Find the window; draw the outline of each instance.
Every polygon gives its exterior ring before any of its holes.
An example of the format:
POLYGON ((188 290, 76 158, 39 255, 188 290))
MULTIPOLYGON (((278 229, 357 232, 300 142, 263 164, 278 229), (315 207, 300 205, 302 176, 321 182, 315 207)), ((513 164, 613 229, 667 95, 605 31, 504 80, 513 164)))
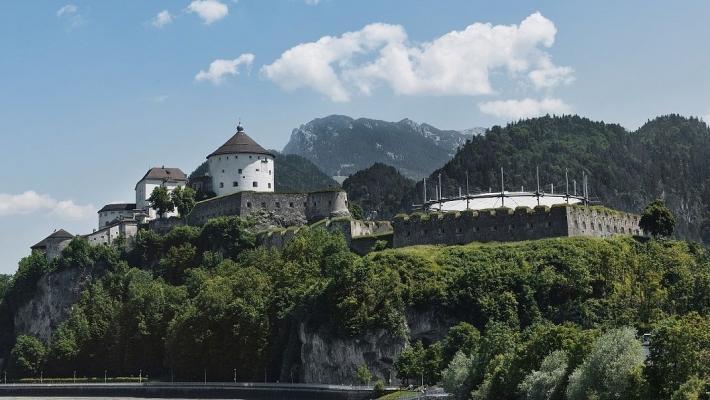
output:
POLYGON ((258 168, 257 167, 256 172, 259 172, 261 170, 258 168))
POLYGON ((294 207, 294 203, 293 202, 289 202, 289 207, 292 208, 294 207))
POLYGON ((238 174, 242 174, 242 169, 238 169, 238 174))
POLYGON ((253 187, 258 187, 258 182, 257 181, 253 181, 253 187))
POLYGON ((219 186, 220 188, 224 188, 224 183, 222 182, 220 182, 219 186))
POLYGON ((276 202, 275 205, 276 208, 280 208, 280 202, 276 202))
POLYGON ((271 183, 268 183, 268 188, 271 188, 271 183))
POLYGON ((226 170, 222 169, 222 173, 225 173, 225 171, 226 170))
POLYGON ((270 170, 268 172, 270 176, 272 173, 272 171, 270 170))
POLYGON ((261 205, 262 208, 266 208, 266 203, 264 202, 262 202, 261 205))
POLYGON ((251 206, 251 202, 247 202, 247 207, 250 208, 251 208, 252 204, 251 206))
POLYGON ((252 159, 252 156, 250 154, 249 158, 252 159))
POLYGON ((236 181, 233 182, 233 187, 238 187, 238 182, 236 181))

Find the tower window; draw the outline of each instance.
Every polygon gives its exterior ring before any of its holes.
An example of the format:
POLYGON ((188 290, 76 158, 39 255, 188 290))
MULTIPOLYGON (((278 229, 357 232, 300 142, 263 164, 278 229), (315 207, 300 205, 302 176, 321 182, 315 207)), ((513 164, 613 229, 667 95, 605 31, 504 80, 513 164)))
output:
POLYGON ((233 187, 238 187, 238 182, 236 181, 233 182, 233 187))
POLYGON ((275 204, 276 208, 280 208, 280 202, 276 202, 275 204))
POLYGON ((268 183, 268 188, 271 188, 271 183, 268 183))
POLYGON ((258 182, 257 181, 253 181, 253 187, 258 187, 258 182))
POLYGON ((290 208, 293 208, 294 207, 294 203, 292 202, 290 202, 289 205, 290 208))
POLYGON ((222 173, 225 173, 225 170, 223 168, 222 173))
POLYGON ((242 174, 242 169, 238 169, 238 173, 241 174, 242 174))
POLYGON ((270 171, 269 169, 269 175, 273 174, 272 173, 271 169, 270 171))
POLYGON ((250 154, 249 158, 252 159, 252 156, 250 154))
POLYGON ((264 202, 262 202, 261 205, 262 208, 266 208, 266 203, 264 202))
POLYGON ((250 208, 251 208, 251 202, 247 202, 247 207, 250 208))
POLYGON ((224 183, 222 182, 221 181, 219 187, 222 188, 224 188, 224 183))
POLYGON ((258 167, 256 170, 256 172, 259 172, 260 171, 258 167))

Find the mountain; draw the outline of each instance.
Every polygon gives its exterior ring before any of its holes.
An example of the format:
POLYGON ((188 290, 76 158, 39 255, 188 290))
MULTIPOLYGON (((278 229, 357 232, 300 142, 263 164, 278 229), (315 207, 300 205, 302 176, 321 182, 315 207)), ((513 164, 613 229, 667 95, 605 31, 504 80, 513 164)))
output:
MULTIPOLYGON (((456 194, 459 186, 465 186, 465 175, 468 170, 471 191, 486 191, 491 187, 498 189, 500 185, 500 168, 504 167, 506 184, 510 189, 524 187, 532 191, 536 185, 535 168, 539 166, 541 182, 548 191, 551 183, 561 192, 565 188, 565 169, 569 171, 571 192, 572 179, 576 179, 580 192, 583 171, 589 175, 589 194, 610 207, 638 213, 653 199, 662 198, 673 211, 678 221, 677 232, 679 236, 694 239, 710 237, 700 226, 710 227, 710 175, 710 129, 702 120, 667 114, 649 121, 632 133, 619 125, 593 121, 578 116, 544 117, 525 120, 503 126, 494 126, 484 135, 475 136, 461 148, 453 158, 440 169, 431 174, 429 190, 433 193, 435 178, 441 173, 444 196, 456 194)), ((421 191, 421 183, 418 183, 414 196, 421 191)))
POLYGON ((409 193, 413 190, 415 182, 399 173, 395 168, 381 163, 375 163, 371 167, 357 172, 346 179, 343 183, 343 189, 347 192, 350 202, 359 205, 363 210, 366 217, 376 219, 391 219, 396 214, 408 206, 407 201, 409 193))
MULTIPOLYGON (((339 186, 339 184, 323 172, 314 164, 306 158, 292 154, 278 154, 278 152, 271 150, 276 154, 275 161, 274 182, 275 192, 309 192, 333 188, 339 186)), ((193 180, 200 177, 205 176, 209 172, 206 160, 189 175, 189 180, 193 180)), ((214 196, 214 194, 209 195, 197 194, 200 199, 214 196)))
POLYGON ((476 128, 468 134, 453 130, 441 130, 427 124, 419 124, 409 119, 393 122, 362 118, 356 119, 341 115, 332 115, 327 117, 315 119, 293 130, 290 140, 282 151, 287 154, 297 154, 307 158, 329 175, 342 178, 379 162, 393 166, 406 176, 413 179, 421 179, 435 169, 440 167, 452 157, 458 148, 471 138, 476 128))

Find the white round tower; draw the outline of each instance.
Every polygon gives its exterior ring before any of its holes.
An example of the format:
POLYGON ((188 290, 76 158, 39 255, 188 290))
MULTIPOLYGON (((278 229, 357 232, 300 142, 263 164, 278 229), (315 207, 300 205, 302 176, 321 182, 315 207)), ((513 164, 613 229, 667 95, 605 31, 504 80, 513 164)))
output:
POLYGON ((209 171, 212 181, 212 187, 215 194, 220 196, 242 191, 274 192, 274 154, 263 148, 246 134, 242 126, 237 126, 237 133, 218 149, 207 156, 209 171))

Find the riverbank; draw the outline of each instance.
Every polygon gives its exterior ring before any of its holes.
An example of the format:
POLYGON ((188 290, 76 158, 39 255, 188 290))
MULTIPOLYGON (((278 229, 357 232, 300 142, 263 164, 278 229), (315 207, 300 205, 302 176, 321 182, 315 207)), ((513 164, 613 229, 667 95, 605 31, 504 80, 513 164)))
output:
POLYGON ((0 397, 113 397, 146 398, 223 399, 266 400, 363 400, 376 398, 372 388, 332 385, 294 384, 240 383, 116 383, 113 384, 0 384, 0 397))

